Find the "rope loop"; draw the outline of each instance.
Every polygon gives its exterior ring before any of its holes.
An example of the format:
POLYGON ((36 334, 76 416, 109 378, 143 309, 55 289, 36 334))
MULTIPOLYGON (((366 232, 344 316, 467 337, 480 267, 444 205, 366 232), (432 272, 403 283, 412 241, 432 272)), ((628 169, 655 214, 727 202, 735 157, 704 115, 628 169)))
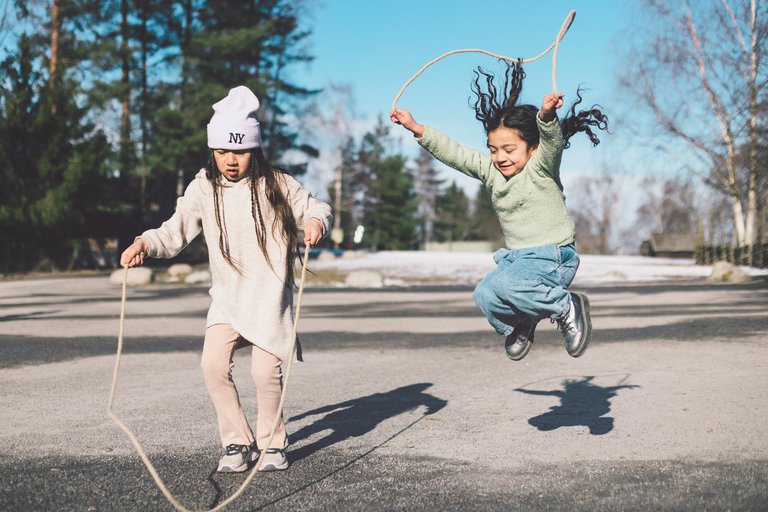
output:
POLYGON ((403 85, 392 102, 390 113, 394 112, 398 101, 408 86, 429 67, 441 60, 452 55, 464 53, 479 53, 510 62, 527 63, 533 62, 540 59, 554 49, 552 60, 552 78, 553 92, 557 94, 556 71, 556 60, 560 42, 563 38, 570 28, 575 18, 576 11, 572 10, 567 15, 562 25, 554 42, 546 49, 537 56, 526 59, 508 57, 485 50, 481 49, 463 49, 453 50, 445 53, 428 62, 403 85))
MULTIPOLYGON (((168 501, 175 509, 181 512, 193 512, 178 501, 168 489, 149 459, 135 434, 112 410, 118 375, 123 343, 128 266, 125 266, 122 287, 118 341, 111 388, 107 408, 107 414, 127 436, 133 445, 157 486, 168 501)), ((300 310, 306 274, 310 245, 306 243, 305 254, 303 260, 294 315, 294 323, 292 331, 292 342, 286 367, 283 386, 276 417, 266 446, 269 447, 274 437, 281 418, 289 379, 296 348, 298 323, 300 316, 300 310)), ((262 449, 259 458, 245 480, 237 490, 228 498, 215 507, 201 512, 216 512, 221 510, 239 497, 255 477, 266 449, 262 449)))

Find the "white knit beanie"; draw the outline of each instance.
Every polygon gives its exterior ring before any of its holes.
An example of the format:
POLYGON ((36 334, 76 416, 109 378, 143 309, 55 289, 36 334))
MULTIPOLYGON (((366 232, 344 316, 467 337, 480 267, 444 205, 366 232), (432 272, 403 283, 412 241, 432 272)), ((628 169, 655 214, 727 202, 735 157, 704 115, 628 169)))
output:
POLYGON ((240 150, 251 149, 261 145, 260 129, 255 113, 260 104, 258 99, 250 89, 244 86, 237 86, 229 91, 228 96, 213 105, 214 113, 207 127, 208 147, 212 149, 221 149, 240 150))

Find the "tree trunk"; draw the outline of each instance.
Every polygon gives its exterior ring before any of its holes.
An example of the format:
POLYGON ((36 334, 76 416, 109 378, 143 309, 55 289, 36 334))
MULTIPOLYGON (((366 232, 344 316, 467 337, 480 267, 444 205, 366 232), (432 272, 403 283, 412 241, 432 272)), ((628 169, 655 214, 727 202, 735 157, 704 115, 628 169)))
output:
POLYGON ((129 33, 128 16, 129 12, 128 0, 121 0, 121 49, 122 69, 121 82, 122 86, 121 99, 120 147, 120 154, 121 166, 120 173, 123 184, 127 181, 130 169, 130 142, 131 134, 130 111, 130 65, 129 42, 129 33))
POLYGON ((147 26, 149 14, 148 4, 148 0, 141 0, 140 5, 141 27, 140 39, 141 49, 141 62, 140 71, 141 75, 140 105, 139 111, 140 115, 141 141, 140 190, 139 207, 143 218, 146 207, 146 195, 147 169, 146 156, 148 141, 147 125, 148 119, 147 105, 148 97, 147 63, 148 55, 148 35, 147 26))
POLYGON ((756 20, 757 22, 755 0, 750 1, 750 40, 749 57, 750 65, 749 88, 749 155, 747 185, 747 207, 745 233, 745 244, 751 247, 756 243, 758 236, 758 212, 759 208, 758 185, 759 162, 758 157, 759 134, 757 123, 758 109, 758 97, 757 82, 759 53, 756 20))
MULTIPOLYGON (((60 18, 60 0, 52 0, 51 9, 51 23, 50 46, 49 75, 49 85, 52 94, 56 86, 57 78, 56 78, 59 54, 60 18)), ((51 101, 51 113, 56 114, 56 101, 51 101)))
POLYGON ((189 70, 189 54, 191 42, 193 11, 192 0, 186 0, 183 2, 185 25, 184 23, 183 32, 180 39, 180 51, 182 60, 181 73, 180 95, 181 101, 181 110, 184 110, 186 103, 186 95, 189 70))

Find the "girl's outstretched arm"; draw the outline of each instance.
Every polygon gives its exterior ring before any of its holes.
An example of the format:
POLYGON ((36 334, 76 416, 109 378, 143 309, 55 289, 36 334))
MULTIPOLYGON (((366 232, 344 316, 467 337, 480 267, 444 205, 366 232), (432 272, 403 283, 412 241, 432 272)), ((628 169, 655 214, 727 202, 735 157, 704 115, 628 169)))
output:
POLYGON ((562 130, 555 111, 563 105, 564 93, 548 93, 543 98, 541 108, 536 117, 536 122, 540 137, 538 149, 528 162, 527 166, 530 166, 531 172, 542 175, 547 175, 553 178, 562 190, 562 186, 559 176, 559 169, 564 146, 562 130))
POLYGON ((417 137, 422 137, 424 133, 424 126, 416 122, 409 111, 404 109, 395 109, 390 116, 391 121, 402 126, 413 133, 417 137))
POLYGON ((479 152, 463 147, 432 128, 416 122, 408 110, 396 108, 392 112, 390 116, 391 121, 404 127, 412 132, 421 146, 436 158, 445 164, 471 177, 486 181, 493 166, 490 159, 479 152))

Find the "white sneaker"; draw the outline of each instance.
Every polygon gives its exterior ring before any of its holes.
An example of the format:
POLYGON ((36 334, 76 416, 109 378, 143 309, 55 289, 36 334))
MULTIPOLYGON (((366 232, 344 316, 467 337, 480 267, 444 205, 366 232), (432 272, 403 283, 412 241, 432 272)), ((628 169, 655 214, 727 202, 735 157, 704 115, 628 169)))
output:
POLYGON ((288 468, 289 464, 286 456, 284 450, 276 449, 267 449, 263 456, 259 467, 259 471, 273 471, 284 470, 288 468))
POLYGON ((254 461, 258 458, 259 452, 254 445, 250 446, 246 445, 230 444, 225 449, 225 455, 220 459, 217 471, 225 473, 239 472, 243 472, 247 470, 250 463, 254 461))

